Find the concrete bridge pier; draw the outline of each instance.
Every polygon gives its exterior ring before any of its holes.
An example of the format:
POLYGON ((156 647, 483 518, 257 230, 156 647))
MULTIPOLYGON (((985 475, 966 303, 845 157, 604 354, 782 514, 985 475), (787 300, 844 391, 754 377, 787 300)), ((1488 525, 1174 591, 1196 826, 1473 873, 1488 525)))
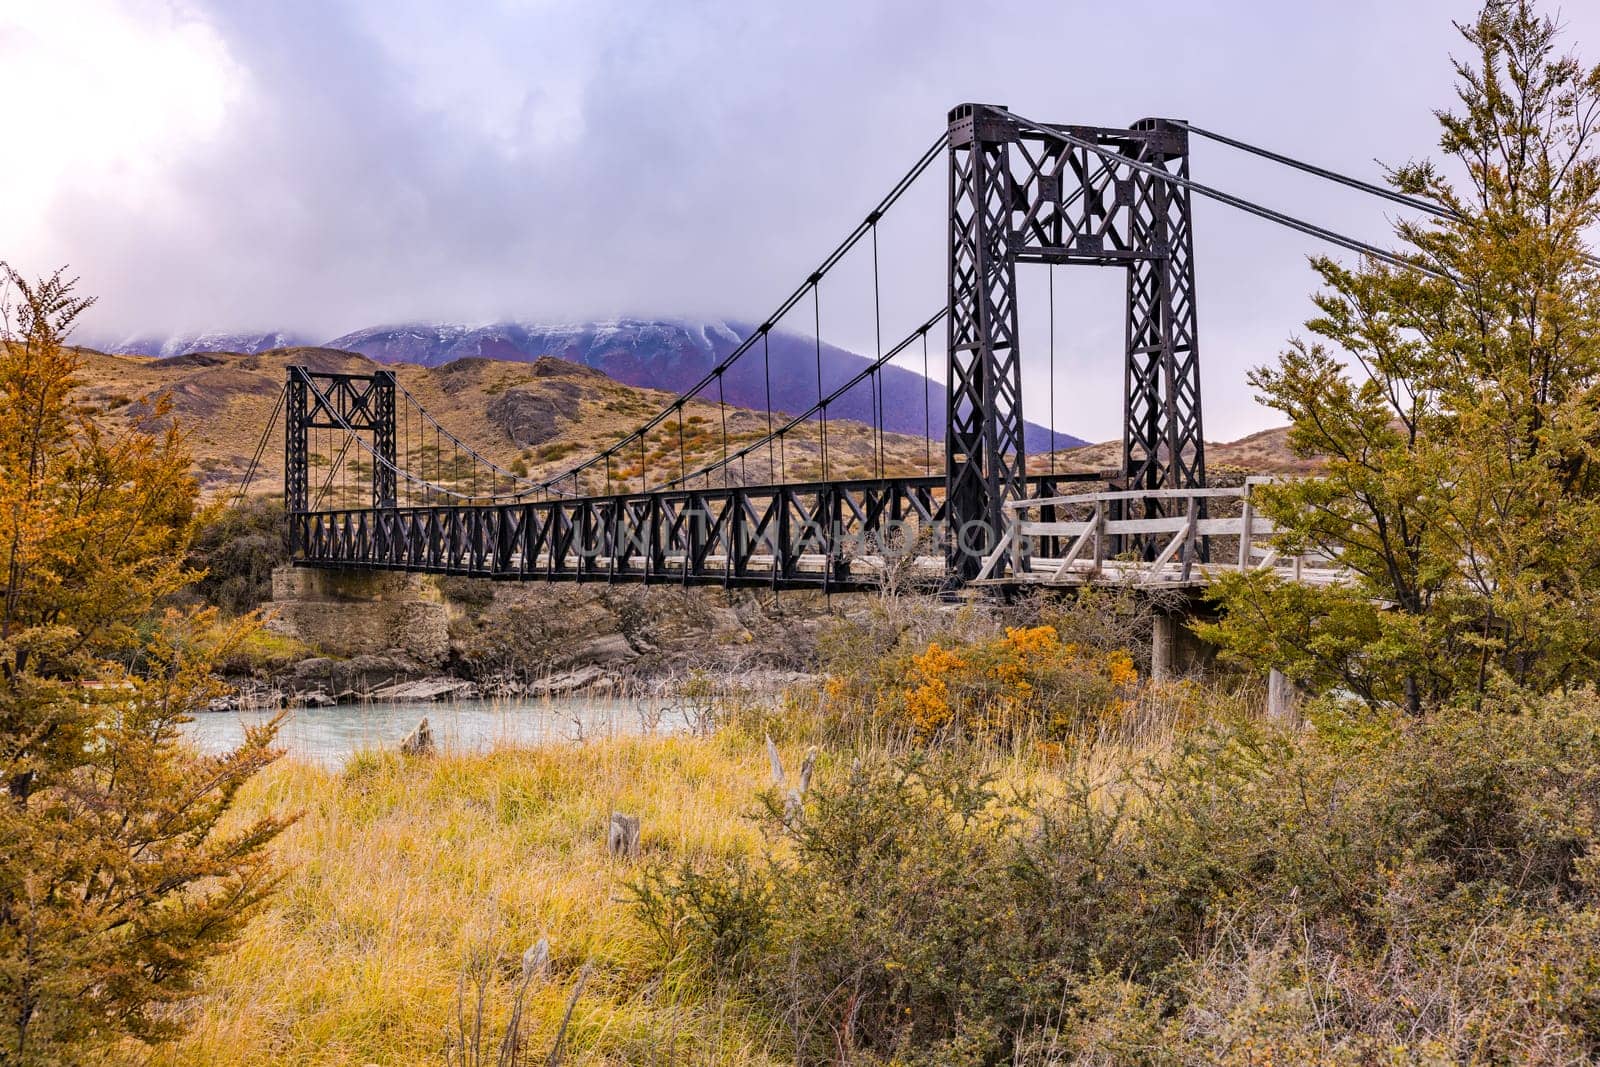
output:
MULTIPOLYGON (((1157 610, 1153 618, 1150 677, 1156 681, 1170 681, 1209 666, 1217 651, 1193 633, 1187 623, 1196 615, 1192 606, 1157 610)), ((1293 725, 1299 721, 1299 704, 1303 694, 1301 687, 1280 670, 1275 668, 1269 671, 1267 682, 1266 715, 1270 722, 1293 725)))
POLYGON ((378 570, 308 568, 284 565, 273 570, 268 629, 303 642, 332 656, 349 657, 399 652, 429 667, 443 664, 449 653, 448 613, 430 576, 378 570))
POLYGON ((1193 610, 1186 608, 1169 609, 1163 608, 1156 611, 1153 618, 1151 649, 1151 678, 1156 681, 1170 681, 1210 665, 1215 655, 1215 649, 1196 636, 1186 623, 1194 616, 1193 610))

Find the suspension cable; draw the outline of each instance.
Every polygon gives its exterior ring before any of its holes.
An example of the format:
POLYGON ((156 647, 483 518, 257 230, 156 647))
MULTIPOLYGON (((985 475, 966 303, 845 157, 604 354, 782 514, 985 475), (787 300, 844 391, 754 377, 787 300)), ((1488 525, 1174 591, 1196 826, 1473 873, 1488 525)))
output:
MULTIPOLYGON (((1181 120, 1169 120, 1171 124, 1197 135, 1277 163, 1395 203, 1402 206, 1452 221, 1463 221, 1462 214, 1450 207, 1433 200, 1409 194, 1321 167, 1181 120)), ((1591 266, 1600 266, 1600 258, 1592 254, 1579 252, 1580 257, 1591 266)))
MULTIPOLYGON (((941 308, 885 353, 880 360, 875 361, 835 388, 804 412, 791 417, 768 437, 751 443, 728 457, 730 462, 769 446, 775 440, 781 448, 789 432, 800 427, 862 383, 878 368, 888 363, 912 346, 919 336, 926 342, 926 334, 947 316, 947 308, 941 308)), ((714 463, 705 468, 690 471, 684 478, 662 482, 659 488, 666 489, 702 475, 719 465, 714 463)))
MULTIPOLYGON (((754 346, 758 332, 763 335, 800 303, 814 282, 825 275, 869 233, 872 226, 890 209, 941 154, 948 145, 948 131, 944 131, 895 184, 879 203, 823 261, 821 265, 779 305, 756 332, 749 335, 700 380, 618 444, 606 451, 614 453, 629 440, 647 433, 670 417, 686 400, 703 390, 718 372, 724 372, 754 346)), ((541 485, 553 485, 571 474, 603 461, 605 452, 591 457, 570 470, 548 477, 541 485)))
POLYGON ((335 420, 336 426, 327 428, 330 434, 335 429, 341 430, 372 459, 375 471, 380 466, 395 473, 399 477, 422 488, 424 492, 433 492, 467 502, 481 502, 485 499, 480 495, 462 493, 418 477, 376 451, 349 422, 329 396, 319 389, 307 374, 306 379, 307 387, 319 403, 320 409, 328 414, 335 420))
POLYGON ((236 506, 244 501, 250 485, 254 478, 264 454, 267 442, 285 406, 289 386, 285 383, 280 389, 268 423, 259 440, 254 454, 230 506, 236 506))
MULTIPOLYGON (((873 377, 870 401, 873 407, 876 468, 876 477, 883 478, 885 465, 883 425, 882 381, 875 369, 873 377)), ((881 361, 882 353, 881 299, 880 288, 878 231, 874 220, 872 231, 874 311, 876 357, 881 361)))
POLYGON ((1120 153, 1074 134, 1007 112, 1021 127, 1112 160, 1118 164, 1302 233, 1343 247, 1400 269, 1416 271, 1439 280, 1459 284, 1455 278, 1441 269, 1424 265, 1393 252, 1206 185, 1120 153))
POLYGON ((1056 266, 1053 262, 1048 267, 1049 337, 1049 385, 1050 397, 1049 402, 1050 438, 1049 442, 1050 458, 1050 475, 1055 476, 1057 463, 1056 452, 1056 384, 1055 380, 1056 348, 1055 340, 1056 308, 1054 281, 1056 266))
POLYGON ((925 426, 925 475, 931 474, 931 402, 929 396, 931 381, 929 377, 928 331, 925 326, 921 331, 921 341, 924 388, 925 426))
POLYGON ((1439 217, 1457 220, 1461 217, 1458 212, 1434 201, 1407 194, 1312 164, 1179 120, 1169 120, 1170 124, 1189 132, 1312 175, 1385 199, 1403 206, 1439 217))
POLYGON ((812 291, 814 307, 814 328, 816 355, 816 375, 818 402, 817 406, 820 410, 819 433, 820 458, 823 481, 827 479, 828 462, 827 449, 827 408, 823 401, 823 387, 821 357, 820 322, 820 295, 819 278, 812 276, 812 291))
POLYGON ((772 445, 773 425, 773 413, 770 370, 770 357, 768 335, 768 331, 764 326, 762 330, 763 348, 763 361, 766 403, 768 456, 769 460, 769 478, 774 478, 777 467, 772 445))
POLYGON ((721 421, 721 439, 724 474, 724 489, 728 484, 728 472, 727 468, 728 442, 727 411, 723 375, 719 374, 717 378, 720 417, 721 421))
MULTIPOLYGON (((331 490, 336 476, 343 468, 351 440, 348 436, 344 441, 316 497, 312 502, 309 510, 314 511, 320 510, 320 506, 331 490)), ((341 481, 339 499, 342 503, 348 497, 347 484, 341 481)))
MULTIPOLYGON (((489 468, 496 477, 503 475, 515 486, 526 486, 524 491, 505 494, 518 499, 528 493, 547 486, 536 480, 519 476, 486 457, 457 437, 435 419, 421 403, 396 376, 395 385, 400 394, 414 406, 420 417, 433 426, 437 437, 440 433, 452 443, 456 450, 452 466, 459 462, 461 452, 465 452, 470 460, 489 468)), ((500 495, 492 490, 489 496, 494 497, 500 495)))

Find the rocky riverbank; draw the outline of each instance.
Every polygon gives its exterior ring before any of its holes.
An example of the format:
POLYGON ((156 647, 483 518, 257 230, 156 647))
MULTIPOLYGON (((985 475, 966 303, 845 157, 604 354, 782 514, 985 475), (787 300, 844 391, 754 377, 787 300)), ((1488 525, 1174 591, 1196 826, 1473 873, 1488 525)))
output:
POLYGON ((861 599, 810 594, 665 587, 544 585, 366 572, 344 573, 284 567, 274 573, 268 628, 305 654, 267 664, 252 664, 232 679, 236 695, 218 702, 216 708, 314 706, 372 702, 426 702, 487 698, 526 699, 583 693, 661 696, 696 678, 723 689, 775 690, 805 679, 815 664, 819 637, 838 613, 862 608, 861 599))
POLYGON ((497 678, 482 682, 447 674, 432 673, 396 657, 363 656, 343 661, 322 657, 307 658, 285 673, 264 678, 246 677, 232 679, 232 693, 211 702, 211 711, 261 710, 300 707, 328 707, 377 703, 429 703, 484 699, 531 700, 577 695, 640 697, 671 697, 702 690, 718 693, 770 694, 818 680, 809 672, 767 669, 715 672, 704 670, 655 676, 620 674, 589 666, 528 680, 497 678))

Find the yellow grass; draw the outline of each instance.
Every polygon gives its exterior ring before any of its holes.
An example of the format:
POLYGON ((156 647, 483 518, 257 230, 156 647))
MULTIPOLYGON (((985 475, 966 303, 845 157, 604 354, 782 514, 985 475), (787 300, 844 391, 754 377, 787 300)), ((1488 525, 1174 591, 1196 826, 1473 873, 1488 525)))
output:
MULTIPOLYGON (((541 937, 550 938, 554 974, 534 986, 524 1016, 533 1062, 543 1063, 581 966, 590 961, 595 968, 573 1015, 564 1064, 788 1064, 782 1028, 719 990, 663 977, 658 954, 623 897, 637 865, 609 857, 604 842, 611 810, 641 816, 643 858, 676 861, 762 847, 754 812, 771 775, 763 743, 746 729, 729 727, 710 736, 609 737, 586 742, 409 759, 390 753, 357 754, 342 771, 291 760, 272 767, 240 797, 240 818, 266 810, 302 812, 302 819, 274 846, 283 882, 231 952, 213 963, 199 995, 183 1009, 189 1032, 177 1043, 129 1058, 158 1065, 264 1064, 443 1064, 446 1038, 456 1028, 458 983, 474 961, 501 957, 486 1011, 491 1063, 522 952, 541 937)), ((1037 745, 1020 740, 989 752, 986 763, 996 778, 1039 794, 1060 782, 1060 763, 1037 745)), ((1159 729, 1131 748, 1104 739, 1077 749, 1078 766, 1106 797, 1122 792, 1123 771, 1158 750, 1159 729)), ((822 753, 818 780, 849 768, 848 753, 822 753)), ((803 744, 782 746, 786 767, 799 766, 803 744)))
POLYGON ((241 801, 241 808, 303 811, 303 818, 276 847, 284 878, 278 893, 233 951, 210 968, 202 994, 187 1009, 191 1029, 183 1041, 155 1052, 155 1064, 442 1064, 446 1033, 455 1026, 458 977, 473 958, 500 950, 506 959, 489 1001, 495 1048, 520 954, 541 936, 550 937, 555 975, 534 987, 524 1018, 542 1064, 579 968, 590 959, 596 967, 568 1031, 569 1064, 676 1062, 766 1064, 772 1032, 709 992, 659 987, 653 950, 620 896, 633 865, 611 860, 603 844, 610 810, 641 815, 645 856, 717 853, 756 847, 760 834, 747 817, 769 776, 760 744, 732 732, 710 737, 618 738, 561 746, 406 760, 390 755, 358 756, 344 772, 289 762, 270 770, 241 801))

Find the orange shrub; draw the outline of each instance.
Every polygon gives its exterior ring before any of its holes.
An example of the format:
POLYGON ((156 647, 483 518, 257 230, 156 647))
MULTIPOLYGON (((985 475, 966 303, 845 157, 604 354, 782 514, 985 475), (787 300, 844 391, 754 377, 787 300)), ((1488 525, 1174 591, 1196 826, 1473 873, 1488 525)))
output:
POLYGON ((903 653, 891 658, 874 702, 879 712, 895 716, 903 726, 922 738, 954 733, 1010 736, 1027 729, 1055 738, 1121 715, 1127 710, 1138 680, 1131 657, 1124 651, 1098 652, 1062 640, 1053 626, 1008 627, 1003 635, 950 648, 933 641, 921 653, 903 653))

